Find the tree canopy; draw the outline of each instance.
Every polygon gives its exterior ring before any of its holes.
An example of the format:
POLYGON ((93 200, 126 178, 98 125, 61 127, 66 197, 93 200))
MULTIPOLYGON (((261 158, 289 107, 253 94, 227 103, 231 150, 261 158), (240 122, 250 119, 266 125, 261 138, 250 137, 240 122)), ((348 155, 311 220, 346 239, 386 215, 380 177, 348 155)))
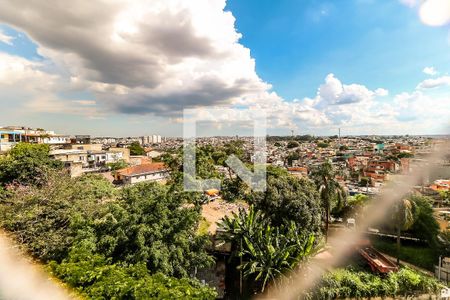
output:
POLYGON ((46 181, 47 175, 50 170, 61 169, 63 165, 60 161, 54 160, 49 157, 49 153, 50 149, 48 145, 42 144, 19 143, 10 150, 4 158, 0 158, 0 185, 5 185, 15 183, 27 185, 28 184, 41 184, 46 181))
POLYGON ((267 181, 267 188, 266 192, 256 192, 251 194, 248 201, 253 204, 257 210, 261 210, 271 220, 272 224, 278 226, 288 221, 294 221, 298 226, 311 233, 319 233, 321 221, 320 218, 321 214, 320 199, 313 183, 307 179, 299 179, 291 175, 274 176, 269 174, 267 181))
POLYGON ((187 278, 195 268, 201 268, 210 264, 213 259, 206 253, 207 237, 197 235, 197 229, 200 218, 199 206, 189 207, 183 205, 201 194, 174 192, 170 186, 164 186, 153 183, 145 183, 117 190, 101 175, 86 175, 73 179, 63 172, 54 172, 49 174, 46 182, 39 186, 32 185, 7 187, 0 199, 0 225, 14 236, 18 243, 35 258, 45 263, 50 263, 54 274, 85 295, 97 299, 162 299, 166 297, 183 297, 190 294, 195 299, 213 299, 215 294, 211 288, 202 285, 196 281, 187 278))
POLYGON ((143 147, 137 142, 132 142, 130 146, 128 147, 130 150, 130 155, 139 155, 137 156, 145 155, 146 153, 143 147))

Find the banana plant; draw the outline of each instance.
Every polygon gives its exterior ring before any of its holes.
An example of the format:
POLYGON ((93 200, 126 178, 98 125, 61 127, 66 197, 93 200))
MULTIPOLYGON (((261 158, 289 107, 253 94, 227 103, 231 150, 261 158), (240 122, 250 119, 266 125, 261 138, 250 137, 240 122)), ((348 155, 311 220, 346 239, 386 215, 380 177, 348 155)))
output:
POLYGON ((220 225, 227 233, 224 237, 229 241, 233 242, 238 246, 234 254, 242 258, 242 262, 238 267, 243 273, 244 278, 251 279, 259 283, 260 292, 264 292, 268 284, 272 284, 277 287, 284 280, 289 279, 291 271, 295 269, 299 264, 310 256, 313 251, 315 238, 314 235, 306 234, 301 231, 294 222, 288 222, 280 226, 272 226, 268 218, 263 215, 260 211, 256 211, 252 206, 248 211, 241 210, 230 217, 225 217, 220 225))

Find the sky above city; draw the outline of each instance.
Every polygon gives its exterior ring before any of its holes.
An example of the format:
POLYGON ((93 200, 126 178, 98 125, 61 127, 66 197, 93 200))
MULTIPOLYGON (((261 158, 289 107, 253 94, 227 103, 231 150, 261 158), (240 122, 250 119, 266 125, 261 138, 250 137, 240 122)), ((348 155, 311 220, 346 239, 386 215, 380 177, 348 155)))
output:
POLYGON ((220 124, 200 126, 199 135, 251 135, 251 129, 245 122, 239 123, 235 111, 266 111, 269 134, 300 134, 335 135, 340 127, 342 134, 449 134, 450 95, 450 0, 345 0, 339 1, 297 0, 220 0, 52 1, 0 0, 0 125, 19 125, 44 128, 67 134, 91 134, 97 136, 134 136, 152 134, 168 136, 182 136, 183 109, 194 109, 200 119, 220 120, 220 124), (210 107, 224 112, 221 118, 207 113, 210 107))

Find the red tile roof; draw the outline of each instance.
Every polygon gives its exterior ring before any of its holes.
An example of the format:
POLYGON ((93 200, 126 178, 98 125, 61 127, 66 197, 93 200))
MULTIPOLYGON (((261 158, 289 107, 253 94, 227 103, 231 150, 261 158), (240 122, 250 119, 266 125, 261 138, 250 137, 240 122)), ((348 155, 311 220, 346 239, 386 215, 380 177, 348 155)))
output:
POLYGON ((140 174, 151 173, 159 171, 168 170, 168 168, 163 164, 165 163, 145 163, 147 164, 143 164, 126 168, 118 170, 116 172, 124 176, 138 175, 140 174))

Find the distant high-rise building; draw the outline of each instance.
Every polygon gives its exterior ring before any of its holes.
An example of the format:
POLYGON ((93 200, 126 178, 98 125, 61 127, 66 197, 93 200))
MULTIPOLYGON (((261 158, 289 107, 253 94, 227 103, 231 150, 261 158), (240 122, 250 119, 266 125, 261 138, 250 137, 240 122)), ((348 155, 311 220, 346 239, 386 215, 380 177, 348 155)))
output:
POLYGON ((142 144, 157 144, 161 143, 162 140, 160 135, 150 135, 148 136, 144 136, 140 138, 140 140, 142 144))

